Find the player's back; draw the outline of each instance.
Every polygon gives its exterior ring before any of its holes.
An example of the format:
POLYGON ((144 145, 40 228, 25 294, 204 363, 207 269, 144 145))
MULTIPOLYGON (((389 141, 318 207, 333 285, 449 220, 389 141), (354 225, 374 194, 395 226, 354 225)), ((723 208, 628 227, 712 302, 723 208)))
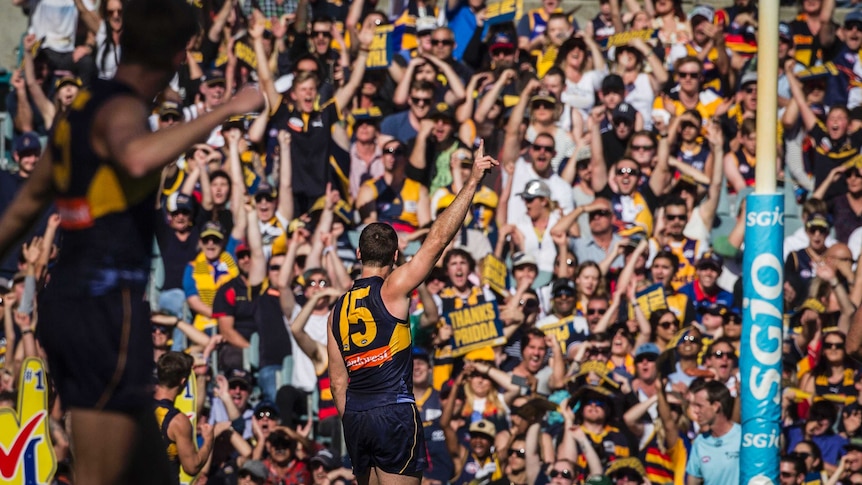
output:
POLYGON ((81 90, 67 113, 58 116, 49 143, 52 159, 52 174, 57 206, 62 219, 61 226, 64 230, 63 256, 52 272, 54 278, 70 277, 84 283, 65 286, 79 290, 99 292, 120 282, 146 284, 155 222, 154 199, 159 180, 158 171, 139 179, 130 177, 116 161, 99 157, 92 146, 91 137, 95 117, 101 107, 118 95, 135 95, 131 88, 116 81, 97 80, 90 88, 81 90))
POLYGON ((345 411, 361 411, 396 403, 413 403, 411 337, 408 322, 391 315, 384 305, 381 295, 383 278, 375 276, 356 280, 350 291, 340 298, 333 309, 332 333, 339 343, 349 379, 346 395, 345 411))

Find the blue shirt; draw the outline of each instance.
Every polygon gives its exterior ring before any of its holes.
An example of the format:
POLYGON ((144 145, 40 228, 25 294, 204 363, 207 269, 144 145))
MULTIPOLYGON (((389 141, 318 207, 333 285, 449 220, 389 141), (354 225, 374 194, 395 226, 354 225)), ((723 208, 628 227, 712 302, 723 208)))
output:
POLYGON ((715 437, 708 433, 699 435, 693 442, 686 469, 687 474, 704 480, 706 485, 739 485, 739 455, 741 443, 741 426, 736 423, 732 423, 731 431, 720 437, 715 437))
POLYGON ((395 138, 405 144, 416 137, 418 133, 416 129, 414 129, 409 120, 409 110, 390 115, 383 119, 380 129, 381 133, 395 138))
POLYGON ((700 310, 714 303, 723 305, 730 309, 734 307, 733 302, 733 296, 730 292, 720 289, 713 299, 702 298, 698 298, 697 292, 695 288, 696 280, 681 286, 677 292, 687 296, 689 301, 693 304, 695 311, 695 318, 699 324, 702 320, 702 314, 700 310))

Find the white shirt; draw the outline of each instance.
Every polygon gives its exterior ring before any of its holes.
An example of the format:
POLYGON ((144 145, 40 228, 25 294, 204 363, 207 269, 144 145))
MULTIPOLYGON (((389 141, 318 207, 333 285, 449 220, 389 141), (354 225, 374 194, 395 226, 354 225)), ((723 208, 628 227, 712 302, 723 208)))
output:
MULTIPOLYGON (((292 384, 293 386, 306 392, 313 392, 317 385, 317 377, 313 363, 309 357, 300 349, 291 332, 290 334, 291 344, 294 350, 293 354, 292 384)), ((309 335, 312 339, 323 345, 327 345, 327 326, 329 313, 320 315, 311 314, 304 328, 305 333, 309 335)), ((299 315, 299 306, 294 306, 294 315, 299 315)), ((291 322, 297 317, 292 315, 291 322)))
POLYGON ((539 271, 548 272, 553 272, 555 259, 557 254, 556 247, 552 239, 551 230, 561 217, 559 211, 554 210, 550 215, 547 225, 540 240, 537 235, 531 221, 527 220, 527 222, 519 221, 516 226, 523 235, 524 239, 522 251, 535 257, 539 271))
MULTIPOLYGON (((72 53, 75 47, 75 36, 79 15, 74 0, 41 0, 37 5, 32 14, 29 32, 35 35, 37 39, 43 39, 40 48, 52 50, 59 53, 72 53)), ((91 11, 95 10, 95 5, 89 0, 84 0, 85 7, 91 11)))
MULTIPOLYGON (((513 175, 512 189, 507 206, 508 210, 507 223, 516 224, 523 222, 530 223, 524 199, 518 195, 523 191, 529 181, 536 179, 544 181, 550 189, 552 199, 562 210, 564 215, 574 209, 574 199, 571 185, 554 172, 547 178, 540 177, 535 171, 530 163, 520 157, 516 162, 513 175)), ((509 183, 505 177, 503 183, 509 183)), ((504 171, 504 177, 508 176, 504 171)))

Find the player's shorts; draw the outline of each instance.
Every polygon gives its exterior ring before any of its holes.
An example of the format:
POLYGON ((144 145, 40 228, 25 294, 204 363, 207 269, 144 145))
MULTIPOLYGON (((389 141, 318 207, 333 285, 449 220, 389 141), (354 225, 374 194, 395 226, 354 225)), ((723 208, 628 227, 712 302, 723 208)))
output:
POLYGON ((404 404, 394 404, 360 412, 346 412, 342 420, 346 447, 352 463, 355 475, 363 475, 373 466, 385 472, 404 475, 419 473, 426 467, 426 454, 422 422, 415 404, 404 404))
POLYGON ((50 372, 64 407, 115 411, 133 414, 152 407, 153 360, 152 329, 149 318, 151 310, 143 298, 142 288, 117 287, 99 296, 85 295, 48 288, 40 294, 37 336, 47 355, 50 372))

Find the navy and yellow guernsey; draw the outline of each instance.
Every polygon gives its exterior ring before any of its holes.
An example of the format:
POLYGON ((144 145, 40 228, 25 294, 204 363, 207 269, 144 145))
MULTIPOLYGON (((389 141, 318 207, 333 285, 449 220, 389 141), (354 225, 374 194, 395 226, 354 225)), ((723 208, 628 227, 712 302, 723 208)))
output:
POLYGON ((81 90, 66 114, 58 117, 49 140, 52 159, 52 175, 57 207, 61 217, 61 227, 65 230, 63 253, 75 256, 61 259, 52 271, 52 278, 71 278, 76 282, 72 286, 93 294, 102 294, 119 284, 145 285, 148 276, 155 221, 154 204, 160 176, 158 170, 142 178, 132 178, 115 161, 99 157, 92 148, 90 139, 93 121, 99 108, 118 95, 135 95, 130 87, 115 81, 96 80, 91 88, 81 90))
POLYGON ((357 279, 350 291, 339 299, 333 309, 332 334, 340 341, 341 352, 348 374, 345 411, 358 412, 398 403, 414 403, 412 376, 413 364, 411 349, 411 339, 409 323, 390 314, 384 305, 380 292, 384 280, 379 276, 357 279))

